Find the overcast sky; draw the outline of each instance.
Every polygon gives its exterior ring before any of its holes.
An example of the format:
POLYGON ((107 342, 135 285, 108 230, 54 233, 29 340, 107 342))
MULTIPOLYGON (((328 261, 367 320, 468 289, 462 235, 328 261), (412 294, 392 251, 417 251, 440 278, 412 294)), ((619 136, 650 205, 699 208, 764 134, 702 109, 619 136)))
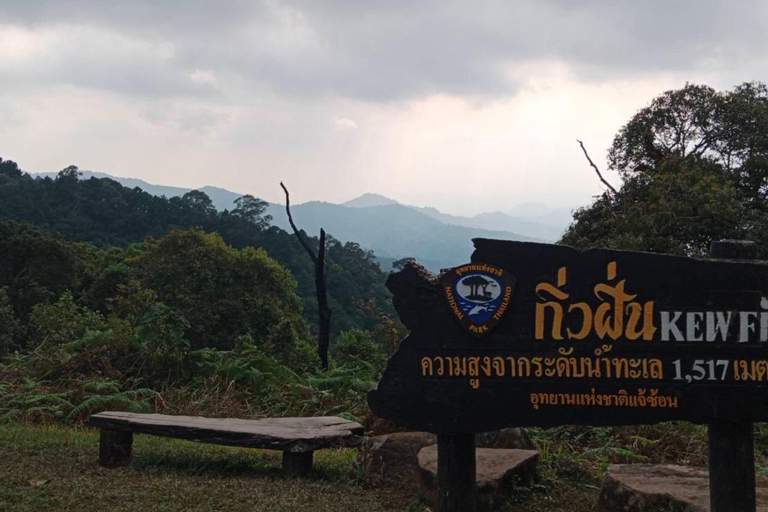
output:
POLYGON ((382 0, 319 1, 85 0, 0 0, 0 156, 15 160, 27 171, 53 171, 69 165, 162 184, 195 187, 214 185, 281 202, 280 180, 287 184, 296 203, 310 200, 343 201, 366 192, 377 192, 406 203, 433 206, 450 213, 467 214, 504 209, 532 200, 555 206, 584 205, 602 190, 575 141, 582 138, 596 162, 604 166, 605 154, 617 129, 656 95, 690 81, 725 90, 747 80, 767 80, 768 2, 644 0, 418 1, 382 0))

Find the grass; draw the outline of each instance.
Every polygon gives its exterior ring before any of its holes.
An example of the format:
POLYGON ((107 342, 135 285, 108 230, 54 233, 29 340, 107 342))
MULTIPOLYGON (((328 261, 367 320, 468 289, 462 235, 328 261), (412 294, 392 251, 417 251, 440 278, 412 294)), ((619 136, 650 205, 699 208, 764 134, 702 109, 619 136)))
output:
POLYGON ((316 512, 367 511, 414 512, 424 510, 412 496, 400 496, 394 489, 367 487, 354 462, 354 450, 324 450, 316 453, 315 471, 308 477, 299 479, 285 477, 280 473, 281 453, 277 452, 231 448, 137 435, 134 442, 134 461, 130 467, 109 470, 97 467, 98 433, 81 428, 0 424, 0 509, 4 512, 41 511, 215 511, 311 511, 316 512))
MULTIPOLYGON (((0 425, 0 512, 43 511, 207 511, 218 510, 237 511, 335 512, 352 511, 425 512, 425 508, 412 493, 371 480, 355 462, 356 450, 324 450, 315 453, 315 470, 306 478, 288 478, 280 472, 281 452, 222 447, 140 435, 135 436, 133 461, 130 467, 109 470, 97 467, 98 432, 80 427, 46 426, 9 423, 0 425)), ((503 512, 521 512, 531 510, 539 512, 591 512, 595 510, 602 474, 610 463, 666 463, 706 465, 706 427, 682 422, 643 426, 602 428, 568 427, 528 430, 541 454, 538 481, 530 488, 521 488, 499 508, 503 512)), ((768 426, 757 424, 755 441, 758 474, 768 475, 768 426)))

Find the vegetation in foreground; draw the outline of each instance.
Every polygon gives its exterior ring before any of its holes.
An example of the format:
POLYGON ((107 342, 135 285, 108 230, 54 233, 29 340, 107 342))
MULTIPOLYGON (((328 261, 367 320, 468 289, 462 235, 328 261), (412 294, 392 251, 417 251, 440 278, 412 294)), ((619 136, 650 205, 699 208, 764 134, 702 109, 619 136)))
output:
POLYGON ((280 453, 206 445, 137 435, 134 445, 135 460, 130 467, 109 470, 97 467, 98 433, 77 428, 1 425, 0 433, 0 510, 9 512, 78 511, 202 511, 211 510, 280 512, 312 510, 318 512, 345 511, 418 511, 422 509, 387 488, 373 488, 363 485, 355 468, 353 450, 326 450, 316 453, 316 468, 309 477, 300 479, 287 478, 280 473, 280 453))
MULTIPOLYGON (((280 473, 280 452, 223 447, 139 435, 135 436, 133 463, 127 468, 107 469, 97 467, 98 432, 80 427, 53 425, 26 425, 13 423, 0 425, 0 510, 11 512, 60 510, 161 511, 202 510, 261 511, 359 511, 421 512, 426 510, 418 498, 383 480, 372 480, 357 462, 355 450, 325 450, 317 452, 315 470, 306 478, 288 478, 280 473)), ((531 510, 542 512, 591 512, 595 508, 602 473, 609 463, 653 462, 702 465, 706 463, 706 427, 685 423, 637 427, 529 429, 541 453, 538 481, 530 488, 522 488, 499 508, 503 512, 521 512, 531 510)), ((768 429, 761 425, 756 430, 756 452, 760 475, 768 472, 768 429)))

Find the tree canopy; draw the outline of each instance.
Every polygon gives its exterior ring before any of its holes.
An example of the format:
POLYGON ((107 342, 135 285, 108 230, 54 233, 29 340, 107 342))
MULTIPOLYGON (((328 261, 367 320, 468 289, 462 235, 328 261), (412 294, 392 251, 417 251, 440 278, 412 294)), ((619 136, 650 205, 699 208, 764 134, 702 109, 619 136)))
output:
POLYGON ((689 84, 678 90, 666 91, 638 112, 618 132, 608 153, 609 169, 617 173, 624 185, 616 192, 606 191, 590 205, 574 212, 574 220, 560 242, 582 248, 597 247, 640 250, 699 256, 705 255, 712 240, 724 238, 747 238, 757 241, 764 253, 768 247, 768 99, 768 90, 763 83, 752 82, 739 85, 731 91, 719 92, 707 86, 689 84))
MULTIPOLYGON (((152 237, 160 237, 176 229, 198 227, 208 233, 217 232, 224 242, 237 249, 248 247, 260 248, 288 269, 298 283, 296 290, 303 304, 303 313, 313 327, 317 316, 312 266, 295 237, 268 223, 272 220, 265 213, 267 202, 248 194, 236 200, 231 210, 217 211, 203 191, 191 191, 180 197, 169 198, 153 196, 138 188, 130 189, 110 179, 80 179, 77 166, 68 166, 54 178, 37 179, 23 172, 14 161, 0 159, 0 219, 15 220, 60 233, 66 241, 87 242, 101 248, 112 246, 124 248, 152 237)), ((353 243, 343 244, 329 237, 327 243, 328 285, 329 301, 334 311, 332 335, 354 328, 369 328, 379 320, 378 316, 358 306, 359 302, 373 299, 387 314, 393 314, 389 293, 384 286, 385 277, 372 254, 353 243)), ((113 261, 109 276, 102 275, 99 282, 93 284, 91 306, 98 307, 105 295, 111 293, 125 267, 113 261)), ((312 237, 307 237, 313 245, 318 242, 312 237)))

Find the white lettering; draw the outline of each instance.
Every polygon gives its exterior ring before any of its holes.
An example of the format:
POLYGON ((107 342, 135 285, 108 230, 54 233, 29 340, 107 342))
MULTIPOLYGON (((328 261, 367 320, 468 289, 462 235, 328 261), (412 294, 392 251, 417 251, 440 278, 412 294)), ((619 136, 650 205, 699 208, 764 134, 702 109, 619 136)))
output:
POLYGON ((670 312, 663 312, 661 314, 661 341, 670 341, 670 332, 674 337, 674 341, 684 341, 684 336, 676 324, 682 315, 682 312, 673 312, 673 316, 670 322, 670 312))
POLYGON ((701 322, 704 316, 704 312, 688 312, 686 315, 686 341, 702 341, 701 322))
POLYGON ((739 342, 742 343, 749 341, 749 334, 755 331, 755 326, 751 319, 757 318, 757 312, 740 312, 740 335, 739 342))
POLYGON ((768 312, 760 312, 760 342, 764 342, 768 341, 768 312))
POLYGON ((721 341, 726 341, 728 330, 732 315, 732 312, 706 312, 706 341, 711 342, 716 341, 719 332, 721 341))

